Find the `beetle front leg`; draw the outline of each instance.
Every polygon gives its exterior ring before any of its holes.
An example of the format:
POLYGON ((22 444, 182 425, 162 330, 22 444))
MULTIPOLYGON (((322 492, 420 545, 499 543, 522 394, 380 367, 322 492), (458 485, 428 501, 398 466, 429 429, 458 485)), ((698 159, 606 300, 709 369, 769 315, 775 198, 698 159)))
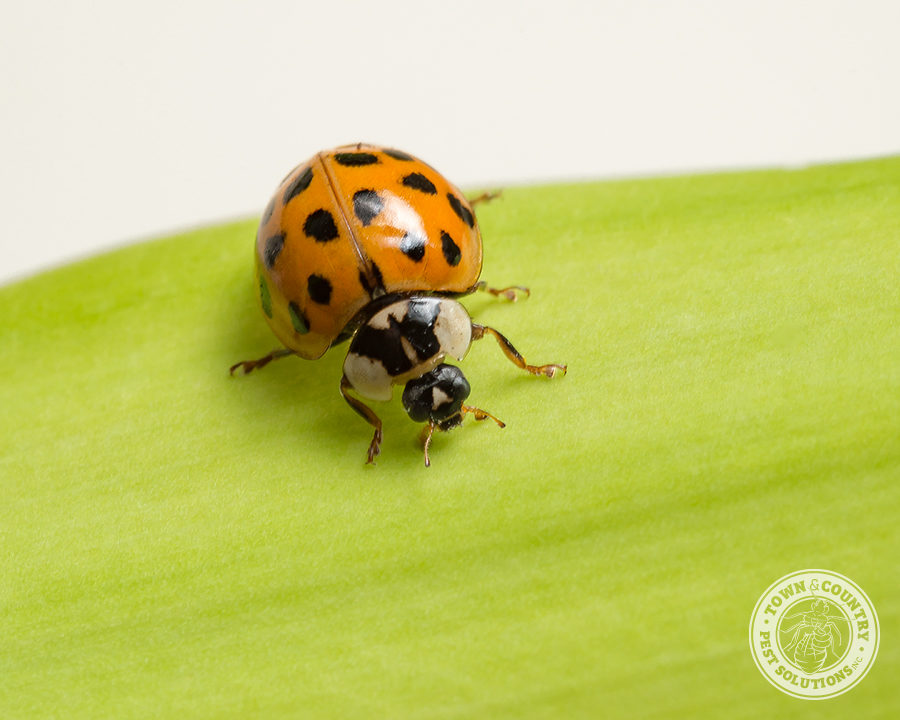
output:
POLYGON ((375 458, 380 452, 380 446, 383 438, 382 429, 382 422, 372 409, 356 398, 347 393, 352 387, 345 374, 341 379, 340 390, 342 395, 346 401, 355 411, 375 428, 372 440, 368 449, 367 460, 367 464, 375 464, 375 458))
POLYGON ((429 447, 437 425, 434 421, 430 421, 423 429, 421 438, 424 445, 424 451, 425 467, 430 467, 429 447))
POLYGON ((479 408, 463 404, 461 407, 461 413, 464 414, 469 413, 473 415, 477 421, 482 421, 486 419, 492 419, 501 429, 505 428, 506 424, 495 416, 479 408))
POLYGON ((568 366, 559 364, 548 364, 537 366, 527 364, 523 357, 503 334, 491 327, 472 323, 472 339, 477 340, 483 338, 487 332, 494 336, 505 355, 518 367, 532 374, 545 376, 552 378, 558 373, 566 374, 568 366))

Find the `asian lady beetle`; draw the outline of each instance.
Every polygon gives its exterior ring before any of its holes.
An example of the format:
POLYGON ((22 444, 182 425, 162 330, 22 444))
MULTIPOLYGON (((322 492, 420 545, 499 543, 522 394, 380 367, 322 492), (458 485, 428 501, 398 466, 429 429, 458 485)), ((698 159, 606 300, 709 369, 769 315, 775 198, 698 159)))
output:
POLYGON ((394 149, 358 144, 319 153, 289 173, 265 209, 256 238, 256 284, 260 306, 272 331, 284 346, 259 359, 236 363, 230 370, 248 373, 288 354, 314 360, 343 340, 351 339, 339 388, 347 403, 375 429, 366 460, 371 464, 380 451, 383 424, 374 411, 350 392, 370 400, 390 401, 394 385, 404 384, 403 405, 412 420, 425 423, 425 465, 430 465, 428 446, 435 430, 447 430, 461 423, 465 413, 504 424, 485 411, 463 404, 471 389, 460 369, 442 362, 448 355, 462 361, 472 341, 491 334, 511 361, 532 374, 550 377, 566 372, 565 364, 529 365, 508 340, 494 328, 473 323, 464 307, 454 299, 480 289, 515 300, 518 286, 494 290, 479 280, 482 264, 482 241, 473 206, 487 195, 471 201, 430 166, 408 154, 394 149))

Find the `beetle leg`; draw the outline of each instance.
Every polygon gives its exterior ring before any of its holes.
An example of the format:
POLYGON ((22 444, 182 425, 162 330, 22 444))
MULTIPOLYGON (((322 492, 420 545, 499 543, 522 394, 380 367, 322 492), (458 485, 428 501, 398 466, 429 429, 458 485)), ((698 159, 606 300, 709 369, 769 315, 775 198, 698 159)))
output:
POLYGON ((488 326, 472 323, 472 339, 477 340, 483 338, 486 332, 494 336, 503 352, 514 364, 532 374, 546 376, 552 378, 558 373, 566 374, 567 366, 558 364, 549 364, 537 366, 527 364, 525 360, 506 337, 495 329, 488 326))
POLYGON ((496 297, 502 296, 512 302, 516 302, 518 298, 517 291, 524 293, 526 298, 530 296, 530 292, 529 288, 522 286, 511 286, 503 288, 495 288, 488 286, 485 281, 480 281, 473 287, 473 291, 484 291, 489 293, 496 297))
POLYGON ((474 415, 476 421, 481 421, 490 418, 501 428, 505 428, 506 424, 491 414, 479 408, 463 404, 461 407, 461 411, 463 414, 470 413, 474 415))
POLYGON ((340 388, 341 393, 345 400, 355 411, 375 428, 375 430, 372 440, 368 449, 367 464, 375 464, 375 458, 380 452, 380 445, 383 439, 382 430, 382 423, 374 411, 358 399, 348 394, 348 390, 352 388, 346 376, 343 376, 341 381, 340 388))
POLYGON ((486 191, 475 197, 470 199, 467 199, 470 205, 474 206, 477 204, 484 202, 489 202, 497 198, 502 194, 502 190, 496 190, 494 191, 486 191))
POLYGON ((442 430, 446 431, 456 426, 462 422, 462 418, 467 414, 473 414, 476 420, 479 421, 490 418, 502 429, 506 424, 491 414, 479 408, 463 404, 460 409, 458 415, 452 417, 442 423, 438 423, 432 420, 423 428, 420 438, 424 445, 425 463, 426 467, 430 467, 429 448, 434 434, 436 430, 442 430), (445 423, 452 423, 448 427, 445 423))
POLYGON ((425 467, 430 467, 429 447, 435 430, 437 425, 434 421, 430 421, 428 425, 424 427, 421 438, 424 444, 425 467))
POLYGON ((239 362, 231 366, 229 370, 230 375, 234 375, 235 371, 240 368, 245 375, 256 369, 262 368, 268 364, 273 360, 291 355, 294 352, 286 348, 282 348, 273 351, 263 357, 256 360, 239 362))

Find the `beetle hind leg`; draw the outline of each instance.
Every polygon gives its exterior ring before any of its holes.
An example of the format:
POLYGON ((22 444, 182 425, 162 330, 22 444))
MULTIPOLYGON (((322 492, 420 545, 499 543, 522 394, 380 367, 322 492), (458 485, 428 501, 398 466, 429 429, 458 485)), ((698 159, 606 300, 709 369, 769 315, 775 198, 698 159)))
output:
POLYGON ((240 369, 244 375, 248 374, 254 370, 262 368, 274 360, 291 355, 294 352, 286 348, 282 348, 273 351, 266 355, 256 360, 238 362, 229 368, 229 374, 234 375, 236 370, 240 369))
POLYGON ((341 393, 346 402, 362 417, 375 428, 372 440, 369 446, 367 456, 367 464, 375 464, 375 458, 380 452, 380 446, 383 438, 382 427, 382 422, 372 409, 359 400, 347 393, 352 387, 345 374, 342 378, 340 388, 341 393))

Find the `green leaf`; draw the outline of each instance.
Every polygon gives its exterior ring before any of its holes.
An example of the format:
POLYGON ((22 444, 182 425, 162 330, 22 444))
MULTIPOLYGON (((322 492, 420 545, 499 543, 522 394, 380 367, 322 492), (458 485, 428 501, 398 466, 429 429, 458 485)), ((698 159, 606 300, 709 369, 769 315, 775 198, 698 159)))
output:
POLYGON ((897 576, 900 530, 900 158, 808 169, 511 189, 478 211, 485 240, 484 278, 494 285, 528 284, 533 296, 515 304, 478 293, 465 301, 477 321, 501 329, 531 363, 568 362, 568 376, 551 380, 527 376, 508 362, 490 337, 476 344, 462 365, 473 388, 470 402, 500 417, 508 427, 473 421, 432 441, 432 468, 425 469, 418 431, 395 402, 376 408, 385 421, 385 442, 376 467, 363 465, 371 430, 340 398, 341 348, 313 363, 290 357, 244 377, 229 377, 228 366, 276 348, 255 298, 252 252, 255 222, 234 223, 127 248, 0 289, 0 619, 0 717, 93 717, 573 718, 578 717, 890 717, 900 715, 897 576), (869 676, 841 698, 809 704, 780 694, 754 668, 747 641, 750 613, 764 588, 787 572, 810 567, 836 570, 863 586, 880 615, 885 642, 869 676))

